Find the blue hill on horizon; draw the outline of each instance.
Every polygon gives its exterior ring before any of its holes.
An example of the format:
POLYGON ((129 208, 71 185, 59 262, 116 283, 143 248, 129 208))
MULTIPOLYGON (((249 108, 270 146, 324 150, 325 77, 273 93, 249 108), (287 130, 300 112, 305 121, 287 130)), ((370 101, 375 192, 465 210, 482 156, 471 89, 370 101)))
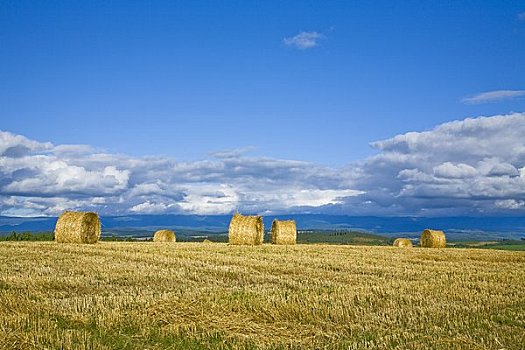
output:
MULTIPOLYGON (((296 221, 298 230, 351 230, 362 231, 390 236, 398 236, 402 233, 410 237, 415 237, 425 228, 441 229, 457 239, 470 239, 474 240, 491 239, 520 239, 525 237, 525 217, 389 217, 331 215, 317 214, 292 214, 286 215, 268 216, 264 218, 265 227, 269 228, 274 218, 284 220, 291 219, 296 221)), ((221 232, 226 232, 232 215, 129 215, 125 216, 101 216, 103 231, 113 230, 138 229, 154 231, 159 228, 184 229, 200 231, 221 232)), ((28 218, 0 216, 0 232, 25 231, 52 231, 56 223, 57 217, 40 217, 28 218)))

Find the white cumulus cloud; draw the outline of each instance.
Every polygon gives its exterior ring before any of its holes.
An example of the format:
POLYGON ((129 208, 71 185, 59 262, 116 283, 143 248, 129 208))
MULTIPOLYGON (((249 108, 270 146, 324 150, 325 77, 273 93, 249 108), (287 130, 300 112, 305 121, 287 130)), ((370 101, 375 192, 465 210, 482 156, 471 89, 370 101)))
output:
POLYGON ((477 175, 477 169, 469 165, 460 163, 454 164, 450 162, 446 162, 433 168, 435 176, 445 178, 466 178, 473 177, 477 175))
POLYGON ((319 42, 324 36, 323 34, 313 31, 311 32, 301 32, 295 36, 289 37, 283 39, 283 43, 288 46, 303 50, 312 48, 318 46, 319 42))
POLYGON ((501 203, 521 203, 525 198, 525 140, 522 136, 525 132, 525 113, 515 113, 507 115, 473 118, 441 124, 429 131, 407 133, 373 143, 380 153, 359 163, 353 171, 360 175, 354 179, 354 188, 366 192, 346 201, 345 210, 360 214, 417 215, 455 215, 489 213, 498 213, 505 209, 516 208, 510 205, 505 206, 501 203))

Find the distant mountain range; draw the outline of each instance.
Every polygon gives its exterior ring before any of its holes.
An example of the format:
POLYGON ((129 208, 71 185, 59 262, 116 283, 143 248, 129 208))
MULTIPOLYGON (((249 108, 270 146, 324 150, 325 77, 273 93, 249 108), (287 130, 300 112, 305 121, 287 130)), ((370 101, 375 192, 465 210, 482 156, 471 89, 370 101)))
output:
MULTIPOLYGON (((406 235, 415 237, 425 228, 443 229, 449 236, 458 239, 486 240, 491 239, 518 239, 525 238, 525 217, 438 217, 434 218, 416 217, 387 217, 331 215, 313 214, 299 214, 295 215, 270 216, 264 218, 265 227, 269 228, 273 219, 296 219, 298 230, 353 230, 370 232, 390 236, 398 236, 402 233, 406 235)), ((134 230, 139 229, 152 231, 159 228, 164 228, 219 232, 227 231, 231 215, 131 215, 127 216, 107 216, 101 217, 103 231, 134 230)), ((43 217, 25 218, 0 216, 0 232, 25 231, 53 231, 57 217, 43 217)))

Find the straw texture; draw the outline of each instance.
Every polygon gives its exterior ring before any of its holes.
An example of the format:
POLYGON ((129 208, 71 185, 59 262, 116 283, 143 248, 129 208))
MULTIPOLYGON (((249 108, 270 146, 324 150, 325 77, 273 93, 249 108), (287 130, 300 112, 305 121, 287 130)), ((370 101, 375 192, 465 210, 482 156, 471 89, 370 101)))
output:
POLYGON ((398 247, 409 248, 413 247, 412 241, 410 239, 406 238, 398 238, 394 240, 393 245, 393 246, 398 247))
POLYGON ((63 213, 59 218, 56 224, 55 231, 55 241, 59 243, 95 243, 99 240, 101 233, 101 224, 97 213, 91 212, 72 212, 68 211, 63 213))
POLYGON ((292 245, 296 244, 297 237, 296 224, 295 220, 281 221, 275 219, 272 224, 271 233, 271 240, 272 244, 283 245, 292 245))
POLYGON ((427 229, 423 231, 421 235, 420 242, 421 247, 436 248, 445 248, 446 246, 446 237, 443 231, 433 230, 427 229))
POLYGON ((156 242, 175 242, 176 240, 176 236, 174 231, 168 230, 159 230, 154 233, 153 241, 156 242))
POLYGON ((259 245, 263 243, 264 233, 264 224, 261 216, 244 216, 235 212, 232 218, 229 226, 228 237, 229 244, 236 245, 259 245))

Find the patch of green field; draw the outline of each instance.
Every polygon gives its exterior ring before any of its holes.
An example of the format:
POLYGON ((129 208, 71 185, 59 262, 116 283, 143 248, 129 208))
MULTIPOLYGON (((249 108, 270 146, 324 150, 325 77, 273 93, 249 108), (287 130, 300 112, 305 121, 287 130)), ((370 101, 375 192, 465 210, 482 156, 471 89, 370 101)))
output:
POLYGON ((525 241, 521 240, 503 240, 499 241, 489 241, 483 242, 485 241, 473 242, 457 242, 453 243, 452 247, 457 248, 469 248, 490 249, 494 249, 514 251, 525 251, 525 241))
POLYGON ((366 245, 391 245, 391 239, 386 237, 374 234, 356 231, 352 231, 342 230, 338 231, 328 230, 299 230, 297 236, 297 242, 300 243, 317 244, 315 243, 332 244, 366 245))
POLYGON ((0 235, 0 241, 52 241, 54 238, 54 232, 18 232, 14 231, 10 233, 5 235, 0 235))
MULTIPOLYGON (((312 244, 320 243, 327 244, 377 245, 391 245, 391 239, 379 235, 356 231, 338 230, 300 230, 297 237, 297 243, 312 244)), ((182 229, 176 230, 177 242, 201 242, 206 239, 213 242, 228 243, 228 232, 213 232, 182 229)), ((114 230, 109 232, 103 231, 101 241, 138 241, 143 242, 152 241, 153 232, 141 230, 114 230)), ((0 241, 52 241, 54 238, 54 232, 16 232, 14 231, 7 235, 0 236, 0 241)), ((265 242, 270 242, 270 235, 268 231, 265 234, 265 242)))
POLYGON ((525 244, 493 244, 495 245, 486 246, 483 248, 494 249, 506 250, 515 251, 525 251, 525 244))

